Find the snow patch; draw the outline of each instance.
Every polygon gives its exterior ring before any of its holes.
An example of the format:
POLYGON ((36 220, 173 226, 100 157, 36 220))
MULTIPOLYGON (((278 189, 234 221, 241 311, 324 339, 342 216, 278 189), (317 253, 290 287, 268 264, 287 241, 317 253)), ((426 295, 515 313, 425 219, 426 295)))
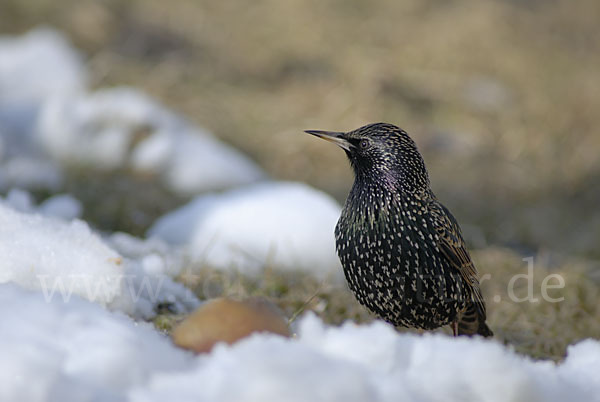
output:
POLYGON ((81 401, 85 400, 104 401, 124 400, 125 394, 130 387, 146 383, 151 376, 163 372, 174 372, 188 366, 192 356, 173 347, 169 340, 160 335, 148 324, 137 324, 122 314, 112 313, 75 295, 67 304, 58 299, 47 300, 38 292, 27 291, 14 284, 1 284, 0 289, 0 312, 3 322, 0 332, 0 352, 3 356, 0 366, 0 401, 81 401))
POLYGON ((62 163, 90 166, 105 170, 109 170, 130 167, 142 173, 155 175, 162 180, 166 187, 182 195, 189 195, 204 191, 226 188, 255 181, 264 177, 263 171, 242 154, 220 142, 205 130, 194 127, 182 118, 174 114, 142 93, 130 88, 112 88, 74 97, 55 99, 45 104, 37 127, 37 137, 42 147, 54 158, 62 163))
POLYGON ((42 28, 33 30, 21 36, 0 36, 0 102, 21 103, 37 103, 52 96, 78 93, 85 89, 86 75, 81 59, 60 33, 52 29, 42 28))
POLYGON ((83 208, 80 202, 73 197, 67 194, 58 194, 50 197, 43 201, 39 206, 39 210, 43 215, 57 217, 66 220, 72 220, 81 216, 83 208))
POLYGON ((36 145, 32 137, 39 112, 43 104, 52 98, 73 96, 85 91, 87 75, 80 57, 70 46, 67 41, 58 31, 44 28, 33 30, 23 36, 0 36, 0 134, 2 138, 0 148, 0 188, 5 190, 12 187, 34 188, 56 190, 62 183, 63 177, 59 166, 47 159, 36 145))
POLYGON ((205 130, 198 128, 139 91, 131 88, 102 89, 91 93, 86 92, 87 73, 80 56, 59 32, 49 29, 38 29, 21 36, 0 36, 0 168, 0 191, 13 187, 58 190, 64 181, 62 168, 75 165, 101 170, 112 170, 131 168, 141 173, 155 175, 165 187, 180 195, 187 196, 206 191, 223 189, 260 180, 265 177, 264 172, 246 156, 221 142, 205 130))
POLYGON ((379 322, 364 326, 347 324, 337 328, 326 326, 310 313, 300 321, 298 339, 290 340, 270 335, 254 335, 230 347, 223 345, 217 346, 210 355, 199 359, 194 369, 174 374, 165 373, 153 376, 148 386, 134 388, 132 401, 157 401, 176 396, 179 400, 242 401, 284 400, 289 401, 481 401, 493 402, 538 401, 548 402, 570 400, 597 401, 600 388, 596 381, 588 381, 600 368, 600 342, 589 340, 573 346, 564 364, 558 366, 550 362, 536 362, 518 355, 500 344, 479 338, 452 338, 442 335, 429 335, 421 336, 397 333, 389 325, 379 322), (580 361, 581 355, 593 349, 593 357, 580 361), (582 382, 577 378, 582 372, 586 373, 582 382))
POLYGON ((59 299, 67 302, 75 295, 111 308, 123 311, 135 317, 149 318, 155 315, 154 308, 159 303, 170 303, 177 312, 190 311, 200 304, 191 291, 171 279, 167 263, 159 255, 150 254, 131 259, 122 256, 108 245, 81 220, 66 221, 34 213, 20 212, 12 208, 5 202, 0 202, 0 264, 0 283, 14 282, 26 288, 41 291, 47 300, 59 299))
POLYGON ((298 270, 310 272, 320 277, 325 277, 333 272, 339 274, 341 268, 335 252, 334 229, 340 214, 340 207, 331 197, 304 184, 287 182, 267 182, 237 189, 224 193, 198 197, 188 204, 161 217, 148 232, 151 237, 157 237, 176 245, 184 245, 193 260, 223 270, 238 270, 244 274, 257 275, 267 266, 290 271, 298 270))
POLYGON ((38 206, 36 206, 33 198, 29 192, 18 188, 14 188, 9 191, 4 200, 0 196, 0 203, 3 203, 18 211, 31 213, 36 212, 46 216, 58 218, 65 220, 71 220, 80 217, 82 212, 82 206, 80 202, 72 196, 68 194, 59 194, 49 197, 38 206))

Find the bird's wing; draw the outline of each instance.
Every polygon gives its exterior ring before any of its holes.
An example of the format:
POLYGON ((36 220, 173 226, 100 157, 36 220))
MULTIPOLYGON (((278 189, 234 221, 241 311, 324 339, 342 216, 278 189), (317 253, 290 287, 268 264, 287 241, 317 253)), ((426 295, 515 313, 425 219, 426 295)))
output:
POLYGON ((449 210, 435 199, 430 205, 430 211, 434 218, 434 225, 438 238, 437 244, 444 255, 458 271, 469 287, 472 291, 473 301, 485 321, 486 313, 485 306, 480 289, 478 273, 465 246, 464 240, 462 236, 460 228, 456 220, 449 210))

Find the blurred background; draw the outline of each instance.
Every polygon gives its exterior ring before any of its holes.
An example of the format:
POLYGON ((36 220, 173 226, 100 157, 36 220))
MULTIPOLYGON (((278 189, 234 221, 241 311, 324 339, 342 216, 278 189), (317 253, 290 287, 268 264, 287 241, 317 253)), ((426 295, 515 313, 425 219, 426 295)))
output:
MULTIPOLYGON (((584 268, 588 279, 598 278, 600 251, 600 165, 599 161, 600 139, 600 27, 600 2, 593 0, 480 0, 385 0, 369 2, 356 0, 162 1, 3 0, 0 4, 0 32, 5 35, 21 35, 41 26, 59 30, 82 57, 90 90, 124 85, 135 87, 242 152, 274 179, 304 181, 334 196, 341 204, 352 184, 352 174, 342 151, 303 134, 303 129, 350 130, 370 122, 387 121, 408 130, 422 152, 430 173, 433 190, 457 217, 482 271, 492 271, 506 261, 516 270, 526 267, 520 258, 533 255, 546 271, 584 268)), ((100 228, 142 234, 156 217, 189 199, 189 195, 171 191, 148 176, 127 170, 94 172, 85 163, 69 170, 60 187, 83 201, 85 218, 100 228), (144 195, 131 199, 132 190, 144 195)), ((594 309, 597 286, 584 295, 594 309)), ((588 335, 599 328, 589 326, 573 337, 588 335)), ((544 316, 558 320, 553 306, 544 316)), ((46 189, 32 189, 43 200, 46 189)), ((598 310, 585 313, 598 318, 598 310)))

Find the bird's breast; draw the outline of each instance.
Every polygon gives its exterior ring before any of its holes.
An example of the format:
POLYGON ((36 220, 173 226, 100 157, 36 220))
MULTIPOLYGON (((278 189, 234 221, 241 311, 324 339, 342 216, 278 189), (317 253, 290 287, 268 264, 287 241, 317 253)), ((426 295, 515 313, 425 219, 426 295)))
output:
POLYGON ((417 200, 388 198, 374 202, 351 203, 346 204, 335 230, 337 251, 350 287, 354 292, 370 298, 374 294, 382 297, 397 298, 402 295, 413 295, 421 292, 424 298, 433 302, 436 293, 419 288, 429 287, 438 277, 443 284, 445 267, 437 242, 437 237, 425 205, 417 200))
POLYGON ((418 205, 405 204, 392 204, 392 208, 373 207, 362 213, 346 205, 336 227, 336 247, 349 287, 360 303, 384 319, 396 325, 413 326, 424 328, 434 328, 447 323, 454 319, 459 304, 448 297, 459 284, 460 278, 448 275, 451 269, 437 246, 437 235, 431 230, 432 226, 429 215, 418 209, 418 205))

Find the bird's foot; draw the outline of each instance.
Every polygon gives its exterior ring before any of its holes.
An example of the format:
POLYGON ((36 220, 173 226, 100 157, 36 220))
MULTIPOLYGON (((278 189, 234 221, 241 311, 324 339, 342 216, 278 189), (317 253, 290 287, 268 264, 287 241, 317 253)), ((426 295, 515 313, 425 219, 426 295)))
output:
POLYGON ((455 320, 453 322, 452 320, 451 327, 453 332, 453 336, 456 337, 458 336, 458 322, 459 321, 455 320))

